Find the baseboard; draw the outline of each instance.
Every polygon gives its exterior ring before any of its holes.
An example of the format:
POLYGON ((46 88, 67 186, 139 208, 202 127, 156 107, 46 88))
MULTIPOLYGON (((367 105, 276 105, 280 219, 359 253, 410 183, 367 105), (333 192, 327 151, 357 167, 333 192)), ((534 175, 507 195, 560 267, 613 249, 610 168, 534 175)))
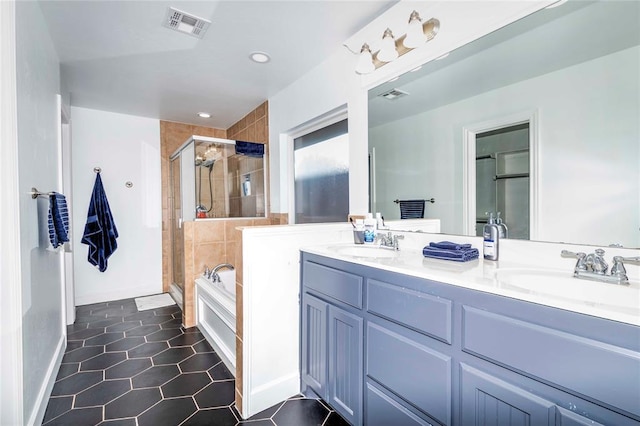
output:
POLYGON ((295 395, 300 393, 300 376, 299 372, 293 372, 290 374, 267 383, 254 389, 249 393, 245 393, 243 400, 243 405, 247 412, 242 414, 245 419, 266 409, 295 395))
POLYGON ((161 285, 156 285, 152 286, 144 286, 136 287, 114 291, 88 294, 86 295, 78 295, 77 290, 76 292, 75 305, 78 306, 124 299, 152 295, 162 293, 162 289, 161 285))
POLYGON ((33 410, 28 418, 27 425, 41 425, 44 418, 45 413, 55 382, 66 347, 66 335, 62 334, 58 343, 55 354, 50 363, 46 373, 46 378, 43 382, 37 397, 33 410))

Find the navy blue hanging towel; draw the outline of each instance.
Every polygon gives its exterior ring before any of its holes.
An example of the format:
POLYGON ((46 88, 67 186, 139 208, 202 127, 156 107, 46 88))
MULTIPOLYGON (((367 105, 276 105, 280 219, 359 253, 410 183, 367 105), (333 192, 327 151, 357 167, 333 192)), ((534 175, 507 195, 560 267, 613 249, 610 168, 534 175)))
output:
POLYGON ((102 183, 100 173, 97 174, 87 215, 87 220, 81 242, 85 244, 89 245, 88 254, 88 261, 103 273, 107 268, 107 260, 117 248, 117 241, 118 233, 102 183))
POLYGON ((240 154, 249 156, 254 157, 263 157, 264 153, 264 144, 249 142, 240 141, 236 141, 235 150, 236 154, 240 154))
POLYGON ((49 197, 48 225, 50 242, 54 248, 58 247, 69 241, 69 221, 68 210, 65 196, 54 191, 49 197))

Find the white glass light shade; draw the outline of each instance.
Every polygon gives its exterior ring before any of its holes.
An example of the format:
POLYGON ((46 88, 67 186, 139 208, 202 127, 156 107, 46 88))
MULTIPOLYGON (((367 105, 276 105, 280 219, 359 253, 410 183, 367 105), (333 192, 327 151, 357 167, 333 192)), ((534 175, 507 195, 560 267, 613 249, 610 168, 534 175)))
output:
POLYGON ((423 25, 418 13, 414 11, 411 15, 406 35, 403 41, 403 45, 407 48, 412 49, 419 47, 427 41, 427 39, 424 33, 423 25))
POLYGON ((372 54, 368 45, 364 44, 359 55, 357 65, 355 70, 357 74, 369 74, 375 70, 375 66, 373 62, 372 54))
POLYGON ((398 57, 398 53, 395 44, 395 40, 392 33, 390 29, 387 29, 384 34, 383 37, 380 50, 377 55, 377 59, 383 62, 389 62, 394 60, 398 57))

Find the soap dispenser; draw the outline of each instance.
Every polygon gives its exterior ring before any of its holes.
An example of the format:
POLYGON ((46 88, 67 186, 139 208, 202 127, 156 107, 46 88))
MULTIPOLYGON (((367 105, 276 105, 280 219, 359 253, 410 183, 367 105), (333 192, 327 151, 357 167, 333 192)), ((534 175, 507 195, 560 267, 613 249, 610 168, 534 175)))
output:
POLYGON ((489 213, 489 218, 488 223, 484 225, 483 230, 483 253, 484 259, 489 260, 497 261, 499 256, 499 243, 500 235, 499 226, 495 222, 493 212, 489 213))
POLYGON ((499 236, 501 239, 504 238, 508 238, 508 230, 507 226, 502 220, 501 216, 501 212, 497 212, 495 222, 499 229, 499 236))

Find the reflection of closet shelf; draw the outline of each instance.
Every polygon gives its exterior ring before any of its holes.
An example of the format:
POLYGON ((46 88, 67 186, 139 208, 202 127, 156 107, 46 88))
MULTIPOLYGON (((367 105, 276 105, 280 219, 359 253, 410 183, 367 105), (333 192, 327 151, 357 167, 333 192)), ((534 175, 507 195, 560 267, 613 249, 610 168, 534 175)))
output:
POLYGON ((496 175, 494 176, 494 180, 508 179, 529 177, 529 173, 512 173, 508 174, 504 174, 496 175))

